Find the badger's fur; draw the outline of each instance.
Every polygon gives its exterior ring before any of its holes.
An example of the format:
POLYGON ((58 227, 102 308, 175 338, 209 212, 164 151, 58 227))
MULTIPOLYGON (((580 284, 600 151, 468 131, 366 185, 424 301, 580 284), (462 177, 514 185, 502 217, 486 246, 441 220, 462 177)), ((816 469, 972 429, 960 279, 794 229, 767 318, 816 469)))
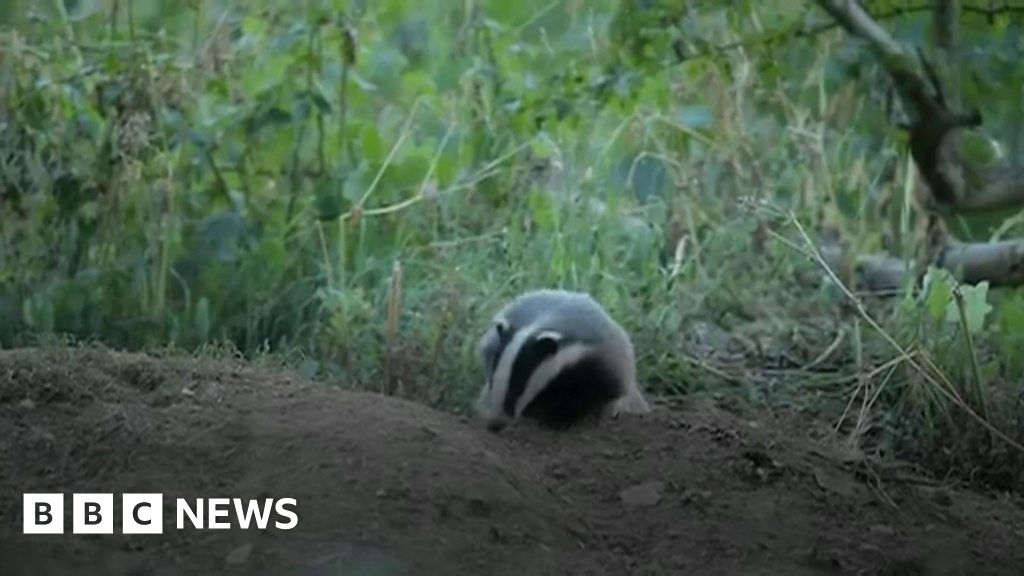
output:
POLYGON ((627 333, 593 298, 584 293, 559 290, 535 290, 519 296, 496 315, 479 343, 479 353, 486 368, 486 382, 477 401, 477 408, 490 430, 497 431, 521 417, 533 418, 550 427, 567 428, 591 416, 617 416, 621 413, 645 413, 651 410, 637 386, 634 349, 627 333))

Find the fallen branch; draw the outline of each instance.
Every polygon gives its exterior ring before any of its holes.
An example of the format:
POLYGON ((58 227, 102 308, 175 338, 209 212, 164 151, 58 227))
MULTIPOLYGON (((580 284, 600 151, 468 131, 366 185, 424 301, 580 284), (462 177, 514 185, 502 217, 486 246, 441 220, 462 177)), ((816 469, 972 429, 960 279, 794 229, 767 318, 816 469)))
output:
MULTIPOLYGON (((965 243, 950 241, 939 251, 931 264, 950 271, 963 283, 972 284, 987 281, 992 286, 1024 286, 1024 240, 1010 240, 999 242, 977 243, 965 243)), ((898 292, 904 285, 908 273, 922 274, 924 270, 913 270, 913 264, 885 254, 871 254, 852 257, 844 253, 841 248, 831 246, 821 249, 822 256, 832 269, 839 270, 852 268, 855 276, 855 284, 859 290, 882 294, 898 292), (852 266, 844 266, 852 258, 852 266)))

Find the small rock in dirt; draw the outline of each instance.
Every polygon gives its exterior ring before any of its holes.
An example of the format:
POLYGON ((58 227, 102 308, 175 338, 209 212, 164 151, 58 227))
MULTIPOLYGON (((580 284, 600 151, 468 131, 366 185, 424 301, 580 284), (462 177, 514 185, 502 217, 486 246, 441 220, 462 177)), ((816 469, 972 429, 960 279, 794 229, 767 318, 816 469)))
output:
POLYGON ((813 546, 805 552, 806 560, 813 566, 833 570, 837 570, 842 568, 843 564, 835 550, 823 549, 817 546, 813 546))
POLYGON ((709 491, 689 488, 685 488, 680 492, 679 500, 682 505, 697 504, 702 504, 711 498, 711 494, 709 491))
POLYGON ((253 549, 253 545, 247 542, 235 548, 227 555, 226 560, 227 564, 237 566, 245 563, 249 558, 253 549))
POLYGON ((851 497, 856 493, 857 483, 852 479, 843 474, 823 469, 816 469, 814 472, 815 479, 820 488, 847 497, 851 497))
POLYGON ((48 443, 55 443, 56 439, 55 435, 47 429, 37 428, 33 430, 37 436, 44 441, 48 443))
POLYGON ((559 480, 563 480, 571 476, 572 472, 561 464, 556 464, 548 468, 548 475, 553 478, 559 480))
POLYGON ((661 501, 663 491, 664 487, 664 483, 659 481, 653 481, 630 487, 621 491, 620 496, 621 501, 626 504, 632 506, 651 506, 655 505, 661 501))
POLYGON ((940 489, 935 491, 932 495, 932 499, 935 503, 945 507, 952 505, 952 499, 948 492, 940 489))
POLYGON ((487 502, 480 498, 470 498, 467 502, 467 508, 470 515, 478 517, 486 517, 490 515, 491 509, 490 505, 487 502))
POLYGON ((765 453, 759 450, 748 450, 743 453, 743 457, 750 461, 755 466, 761 468, 774 468, 779 467, 779 464, 773 459, 765 453))
POLYGON ((873 554, 877 554, 881 552, 881 548, 872 544, 863 543, 858 546, 858 550, 862 552, 873 554))
POLYGON ((755 481, 766 482, 780 476, 784 470, 784 466, 760 450, 748 450, 743 453, 743 457, 747 460, 746 465, 742 473, 748 478, 755 481))
POLYGON ((739 434, 734 430, 727 430, 719 428, 712 429, 712 438, 716 443, 727 444, 731 441, 739 439, 739 434))
POLYGON ((870 531, 873 533, 890 536, 895 534, 895 530, 891 527, 887 525, 883 524, 875 524, 870 527, 870 531))
POLYGON ((34 403, 30 398, 26 398, 18 403, 18 408, 26 410, 32 410, 36 407, 34 403))
POLYGON ((137 540, 128 540, 123 543, 123 550, 127 552, 138 552, 143 551, 145 547, 144 543, 137 540))

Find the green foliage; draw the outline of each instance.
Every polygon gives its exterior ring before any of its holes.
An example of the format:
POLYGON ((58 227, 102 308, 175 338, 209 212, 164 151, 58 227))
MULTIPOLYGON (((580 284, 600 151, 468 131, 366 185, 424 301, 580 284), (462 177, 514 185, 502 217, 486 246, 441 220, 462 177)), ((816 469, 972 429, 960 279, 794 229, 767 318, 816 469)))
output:
MULTIPOLYGON (((956 325, 961 323, 961 309, 954 292, 959 289, 954 278, 948 271, 930 268, 925 278, 926 293, 925 300, 928 311, 935 320, 943 320, 948 324, 956 325)), ((965 327, 968 331, 974 334, 980 333, 984 327, 985 318, 992 310, 992 306, 987 302, 988 282, 983 282, 977 285, 963 287, 962 292, 964 314, 966 318, 965 327)))
MULTIPOLYGON (((855 355, 833 354, 827 343, 850 325, 814 264, 796 252, 784 226, 744 208, 751 200, 791 211, 817 233, 839 234, 860 249, 904 254, 917 223, 905 201, 906 152, 886 117, 886 81, 872 61, 838 31, 819 31, 825 16, 803 4, 781 0, 711 4, 638 0, 487 2, 316 0, 293 2, 102 3, 83 0, 4 11, 0 49, 0 346, 15 346, 60 333, 129 348, 165 347, 282 354, 304 373, 349 386, 381 390, 389 377, 405 395, 445 408, 464 408, 480 378, 472 348, 485 320, 504 299, 528 287, 561 286, 592 291, 636 337, 642 379, 650 392, 762 405, 794 405, 838 417, 858 376, 891 359, 892 351, 867 337, 855 355), (400 297, 397 333, 388 332, 388 302, 400 297), (828 372, 810 369, 829 358, 828 372)), ((907 295, 888 311, 886 324, 905 344, 928 351, 957 382, 983 378, 993 421, 1010 435, 1013 385, 1023 377, 1024 294, 956 285, 951 277, 932 273, 924 296, 907 295)), ((1020 132, 1020 23, 1000 17, 994 25, 969 19, 965 98, 986 104, 986 126, 970 153, 993 155, 993 137, 1007 158, 1021 157, 1020 132)), ((920 377, 907 370, 877 406, 903 451, 950 446, 942 397, 918 395, 920 377)), ((891 23, 905 40, 922 36, 920 13, 891 23)), ((1020 224, 1012 221, 997 233, 1019 236, 1020 224)))

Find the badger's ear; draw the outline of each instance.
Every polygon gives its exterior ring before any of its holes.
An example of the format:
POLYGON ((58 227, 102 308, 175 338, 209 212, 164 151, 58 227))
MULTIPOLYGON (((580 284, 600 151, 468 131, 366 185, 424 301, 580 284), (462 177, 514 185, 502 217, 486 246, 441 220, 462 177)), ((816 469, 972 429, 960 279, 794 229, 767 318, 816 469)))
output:
POLYGON ((549 330, 545 330, 537 334, 535 338, 535 342, 538 348, 547 355, 552 355, 557 352, 563 339, 563 335, 557 331, 549 330))
POLYGON ((508 320, 502 317, 500 317, 495 319, 494 323, 494 327, 499 337, 504 337, 508 332, 510 328, 508 320))

